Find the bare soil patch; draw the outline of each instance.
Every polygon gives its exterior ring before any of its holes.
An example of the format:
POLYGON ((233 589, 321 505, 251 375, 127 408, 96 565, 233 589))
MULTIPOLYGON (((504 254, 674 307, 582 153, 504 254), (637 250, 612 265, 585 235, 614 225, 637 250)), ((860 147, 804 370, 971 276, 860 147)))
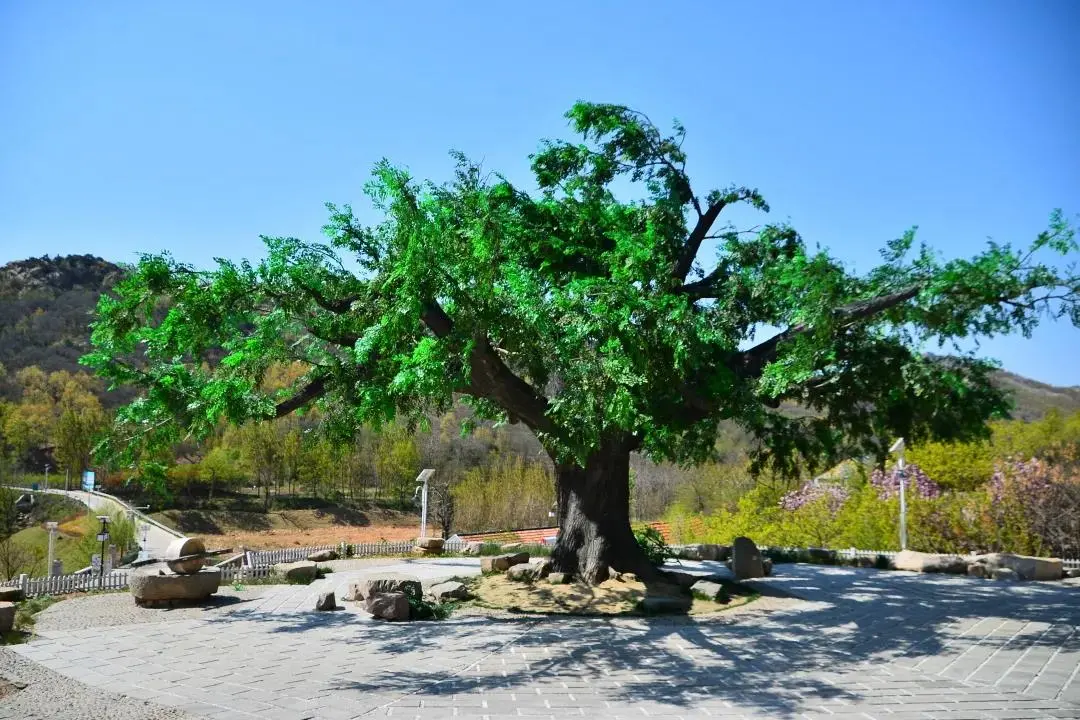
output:
MULTIPOLYGON (((681 591, 675 586, 652 586, 648 588, 640 581, 624 582, 612 579, 598 585, 589 585, 581 582, 553 585, 544 580, 528 583, 511 580, 502 574, 481 576, 473 584, 470 589, 476 599, 475 605, 482 608, 524 613, 582 615, 622 615, 641 614, 637 605, 648 594, 678 595, 681 591)), ((694 597, 689 613, 696 616, 731 612, 750 603, 759 596, 754 590, 731 584, 731 600, 725 604, 694 597)))
POLYGON ((245 547, 249 549, 278 549, 288 547, 336 544, 340 542, 356 543, 406 540, 417 536, 419 520, 410 514, 381 509, 363 510, 330 507, 326 508, 275 511, 267 513, 218 509, 196 510, 169 510, 154 514, 155 519, 186 534, 203 538, 208 547, 245 547))

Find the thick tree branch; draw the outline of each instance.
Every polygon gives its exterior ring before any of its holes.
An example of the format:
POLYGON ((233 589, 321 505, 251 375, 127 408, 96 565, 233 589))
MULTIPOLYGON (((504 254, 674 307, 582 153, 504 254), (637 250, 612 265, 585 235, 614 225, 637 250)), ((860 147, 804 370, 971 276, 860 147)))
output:
POLYGON ((290 398, 277 404, 275 408, 275 417, 280 418, 288 415, 312 401, 324 395, 326 391, 326 386, 325 379, 321 378, 317 378, 309 383, 297 393, 290 398))
POLYGON ((673 277, 680 281, 684 281, 692 266, 702 243, 719 215, 726 205, 725 200, 721 200, 708 207, 704 213, 699 213, 699 219, 689 236, 673 269, 673 277))
MULTIPOLYGON (((495 350, 485 335, 478 335, 474 340, 470 361, 470 381, 467 391, 481 397, 491 400, 506 410, 512 419, 520 419, 535 431, 551 434, 557 429, 547 416, 549 402, 531 386, 511 371, 495 350)), ((421 320, 437 338, 446 338, 453 332, 454 326, 453 322, 436 300, 425 305, 421 320)))
MULTIPOLYGON (((919 285, 912 285, 897 292, 847 304, 836 309, 833 313, 845 327, 899 305, 916 296, 923 287, 919 285)), ((742 366, 737 369, 746 376, 753 376, 761 372, 765 365, 775 358, 780 344, 812 330, 812 326, 800 323, 744 351, 738 356, 742 366)))

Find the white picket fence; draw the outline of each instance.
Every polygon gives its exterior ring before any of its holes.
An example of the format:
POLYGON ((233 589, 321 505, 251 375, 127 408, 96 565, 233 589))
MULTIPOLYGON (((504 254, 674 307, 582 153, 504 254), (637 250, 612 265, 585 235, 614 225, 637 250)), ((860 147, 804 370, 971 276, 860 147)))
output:
POLYGON ((32 578, 22 574, 18 579, 3 582, 3 587, 20 587, 26 597, 87 591, 104 590, 120 590, 128 588, 128 572, 115 571, 102 576, 86 573, 32 578))
MULTIPOLYGON (((362 543, 298 547, 273 550, 248 550, 245 564, 252 566, 270 565, 305 560, 311 554, 328 550, 336 551, 340 557, 370 557, 408 555, 413 553, 415 542, 410 540, 370 543, 362 543)), ((444 543, 444 552, 462 552, 467 544, 463 540, 444 543)))

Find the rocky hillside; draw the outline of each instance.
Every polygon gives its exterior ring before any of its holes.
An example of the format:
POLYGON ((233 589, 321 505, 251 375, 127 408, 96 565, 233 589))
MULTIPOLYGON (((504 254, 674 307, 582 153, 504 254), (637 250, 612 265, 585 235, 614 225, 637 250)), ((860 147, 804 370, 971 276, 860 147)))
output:
POLYGON ((89 323, 99 295, 119 279, 122 272, 121 268, 98 257, 84 255, 78 256, 33 258, 0 266, 0 362, 10 374, 26 366, 36 365, 47 372, 61 370, 76 371, 82 369, 77 360, 89 349, 89 323))
MULTIPOLYGON (((41 257, 10 263, 0 268, 0 362, 10 374, 25 366, 36 365, 48 372, 59 370, 75 371, 82 369, 77 360, 89 347, 89 323, 99 295, 121 277, 123 270, 115 264, 91 255, 62 257, 41 257)), ((1027 420, 1040 418, 1052 407, 1068 413, 1080 410, 1080 387, 1054 387, 1006 371, 998 374, 999 382, 1014 394, 1016 402, 1015 416, 1027 420)), ((114 405, 120 398, 113 397, 106 404, 114 405)), ((0 377, 0 391, 5 386, 0 377)))

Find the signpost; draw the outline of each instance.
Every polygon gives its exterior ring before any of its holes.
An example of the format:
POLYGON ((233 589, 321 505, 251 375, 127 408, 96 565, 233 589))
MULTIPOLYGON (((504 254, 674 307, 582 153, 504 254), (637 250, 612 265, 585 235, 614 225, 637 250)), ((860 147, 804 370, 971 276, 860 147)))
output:
POLYGON ((82 485, 82 489, 87 492, 95 490, 95 471, 88 470, 83 472, 82 485))
POLYGON ((905 489, 906 483, 904 454, 905 442, 903 438, 899 438, 890 448, 889 453, 897 453, 897 470, 899 478, 899 494, 900 506, 899 531, 900 547, 902 551, 907 549, 906 545, 907 541, 906 524, 906 500, 905 489))

